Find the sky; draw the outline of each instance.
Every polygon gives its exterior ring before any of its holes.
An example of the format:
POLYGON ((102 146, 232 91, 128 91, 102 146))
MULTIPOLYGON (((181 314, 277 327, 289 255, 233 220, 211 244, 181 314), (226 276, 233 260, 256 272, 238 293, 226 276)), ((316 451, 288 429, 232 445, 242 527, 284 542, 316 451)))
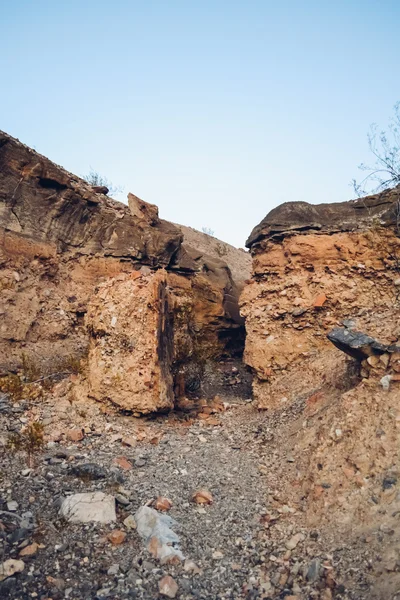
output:
POLYGON ((66 2, 35 0, 0 0, 0 128, 79 176, 93 169, 124 190, 117 198, 125 202, 128 191, 158 206, 161 218, 214 232, 216 237, 241 247, 253 229, 271 209, 284 202, 299 200, 314 203, 342 201, 354 196, 349 182, 361 175, 357 165, 370 159, 366 136, 371 122, 386 125, 400 96, 399 60, 400 56, 400 2, 396 0, 280 0, 159 0, 70 0, 66 2))

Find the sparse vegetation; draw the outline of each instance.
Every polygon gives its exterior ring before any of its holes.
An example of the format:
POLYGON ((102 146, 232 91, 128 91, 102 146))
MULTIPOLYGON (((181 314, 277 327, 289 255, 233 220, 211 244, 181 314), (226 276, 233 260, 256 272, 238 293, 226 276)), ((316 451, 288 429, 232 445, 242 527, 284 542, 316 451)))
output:
POLYGON ((37 421, 33 421, 26 426, 26 427, 19 432, 10 434, 8 441, 8 449, 13 452, 22 452, 26 454, 29 466, 32 466, 34 454, 39 452, 44 447, 44 427, 42 423, 37 421))
POLYGON ((108 179, 92 169, 91 169, 89 173, 83 177, 90 185, 95 186, 107 187, 111 196, 119 194, 123 192, 123 187, 115 185, 111 182, 108 179))
POLYGON ((370 193, 377 193, 400 185, 400 101, 394 105, 394 114, 391 118, 386 130, 379 130, 377 123, 371 125, 367 136, 369 149, 374 157, 374 161, 370 164, 362 163, 358 168, 367 174, 360 182, 353 178, 352 184, 355 191, 358 196, 364 196, 370 193))
POLYGON ((37 380, 42 375, 38 366, 36 362, 29 356, 25 353, 22 353, 22 370, 24 378, 28 382, 33 382, 37 380))
POLYGON ((202 232, 208 235, 213 236, 214 236, 215 232, 211 228, 203 226, 202 228, 202 232))

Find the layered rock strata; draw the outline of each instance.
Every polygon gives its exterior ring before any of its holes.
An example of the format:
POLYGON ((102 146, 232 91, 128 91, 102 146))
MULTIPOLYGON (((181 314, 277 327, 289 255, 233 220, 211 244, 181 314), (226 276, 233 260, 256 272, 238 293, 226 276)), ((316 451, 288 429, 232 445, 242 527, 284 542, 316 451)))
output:
POLYGON ((328 342, 327 333, 335 327, 344 325, 366 331, 386 343, 395 343, 399 338, 400 243, 398 221, 400 192, 397 188, 380 194, 352 202, 314 206, 303 203, 286 203, 274 210, 255 228, 247 243, 253 256, 253 279, 242 294, 241 309, 246 319, 246 339, 245 360, 255 372, 254 393, 260 407, 275 407, 285 405, 302 396, 306 397, 323 386, 347 387, 351 383, 352 364, 328 342))
MULTIPOLYGON (((66 372, 88 353, 95 327, 85 316, 92 298, 96 305, 96 292, 102 284, 116 287, 112 294, 121 299, 121 279, 133 282, 139 270, 151 279, 162 269, 166 287, 174 289, 170 312, 174 318, 174 340, 172 371, 177 371, 182 363, 221 356, 243 348, 243 322, 238 309, 238 289, 225 262, 219 258, 209 257, 183 240, 183 234, 178 227, 159 218, 157 208, 129 193, 127 206, 104 195, 105 189, 92 186, 61 168, 5 133, 0 133, 0 371, 14 370, 28 364, 38 376, 56 371, 66 372)), ((143 353, 153 341, 154 325, 150 313, 137 336, 136 345, 143 343, 143 353)), ((120 307, 121 317, 129 307, 131 318, 140 320, 140 315, 135 313, 135 302, 148 293, 148 304, 157 303, 155 294, 143 290, 137 298, 126 298, 127 304, 120 307)), ((168 392, 160 403, 161 407, 172 403, 168 392)), ((138 292, 127 285, 127 294, 138 292)))

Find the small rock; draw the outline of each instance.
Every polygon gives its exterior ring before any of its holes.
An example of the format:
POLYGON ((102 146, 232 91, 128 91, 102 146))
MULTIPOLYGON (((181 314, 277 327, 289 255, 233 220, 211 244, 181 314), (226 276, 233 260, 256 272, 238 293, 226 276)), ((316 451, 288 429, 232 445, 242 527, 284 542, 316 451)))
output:
POLYGON ((319 559, 314 559, 310 564, 307 570, 306 575, 306 579, 310 582, 314 582, 318 580, 320 575, 321 565, 321 563, 319 559))
POLYGON ((214 551, 212 554, 212 558, 215 560, 222 560, 220 559, 224 558, 224 554, 220 551, 214 551))
POLYGON ((11 501, 7 502, 7 510, 10 512, 16 512, 18 509, 19 504, 15 501, 11 501))
POLYGON ((134 447, 136 444, 136 439, 130 436, 127 436, 122 438, 121 443, 126 446, 130 447, 134 447))
POLYGON ((132 465, 125 456, 121 456, 114 459, 114 464, 115 464, 124 470, 130 470, 132 469, 132 465))
POLYGON ((55 578, 51 576, 46 576, 46 581, 53 587, 59 591, 63 591, 65 588, 65 580, 61 578, 55 578))
POLYGON ((85 464, 75 465, 70 468, 69 473, 83 479, 92 480, 98 480, 106 478, 106 472, 104 468, 94 463, 83 463, 85 464))
POLYGON ((113 531, 109 533, 107 537, 108 537, 109 541, 114 545, 121 545, 125 540, 127 535, 124 531, 120 530, 113 530, 113 531))
POLYGON ((84 436, 84 433, 82 429, 74 429, 66 432, 66 434, 67 438, 71 441, 77 442, 83 440, 84 436))
POLYGON ((153 507, 157 510, 162 512, 166 512, 170 510, 172 506, 172 502, 168 498, 160 496, 153 503, 153 507))
POLYGON ((391 375, 386 375, 380 379, 380 382, 382 386, 383 390, 388 391, 390 388, 390 381, 392 380, 393 376, 391 375))
POLYGON ((23 557, 26 556, 32 556, 37 553, 38 547, 39 547, 37 543, 33 543, 27 546, 20 551, 19 556, 23 557))
POLYGON ((148 551, 163 564, 177 561, 181 561, 185 558, 179 548, 179 536, 171 529, 176 523, 170 516, 160 513, 148 506, 143 506, 135 513, 135 519, 139 535, 145 541, 148 551))
POLYGON ((397 484, 397 477, 393 476, 386 476, 383 481, 382 484, 383 491, 384 490, 389 489, 397 484))
POLYGON ((300 542, 304 541, 305 537, 302 533, 297 533, 285 543, 287 549, 291 550, 295 549, 300 542))
POLYGON ((24 562, 22 560, 8 559, 0 565, 0 582, 10 577, 16 573, 20 573, 24 570, 25 566, 24 562))
POLYGON ((119 564, 114 564, 112 565, 111 565, 107 572, 108 575, 117 575, 119 571, 119 564))
POLYGON ((174 579, 171 576, 167 575, 160 580, 158 585, 160 594, 169 598, 175 598, 178 591, 178 586, 174 579))
POLYGON ((187 572, 191 572, 194 574, 199 574, 201 573, 201 569, 197 566, 195 562, 189 559, 187 559, 184 564, 184 570, 187 572))
POLYGON ((123 506, 127 506, 130 504, 130 500, 123 495, 121 494, 115 494, 115 498, 118 504, 123 506))
POLYGON ((319 294, 315 299, 313 303, 313 307, 315 308, 319 308, 323 307, 323 306, 327 300, 327 296, 326 295, 322 293, 323 294, 319 294))
POLYGON ((128 530, 131 530, 136 529, 136 522, 134 517, 132 516, 134 515, 129 515, 129 516, 125 518, 123 522, 125 526, 128 530))
POLYGON ((208 490, 204 489, 200 489, 200 490, 195 491, 192 496, 192 502, 196 503, 197 504, 211 504, 213 503, 213 499, 212 495, 208 490))
POLYGON ((380 356, 376 355, 371 355, 366 359, 368 364, 372 367, 375 368, 379 365, 380 361, 380 356))

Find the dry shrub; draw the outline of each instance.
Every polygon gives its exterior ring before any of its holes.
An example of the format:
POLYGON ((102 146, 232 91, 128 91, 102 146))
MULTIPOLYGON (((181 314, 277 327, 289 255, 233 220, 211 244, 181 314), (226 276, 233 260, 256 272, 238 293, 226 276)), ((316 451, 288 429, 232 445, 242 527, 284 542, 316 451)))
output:
POLYGON ((44 447, 44 427, 42 423, 37 421, 34 421, 30 423, 23 429, 19 432, 10 434, 7 446, 11 452, 23 452, 26 453, 28 465, 32 464, 34 454, 39 452, 44 447))

